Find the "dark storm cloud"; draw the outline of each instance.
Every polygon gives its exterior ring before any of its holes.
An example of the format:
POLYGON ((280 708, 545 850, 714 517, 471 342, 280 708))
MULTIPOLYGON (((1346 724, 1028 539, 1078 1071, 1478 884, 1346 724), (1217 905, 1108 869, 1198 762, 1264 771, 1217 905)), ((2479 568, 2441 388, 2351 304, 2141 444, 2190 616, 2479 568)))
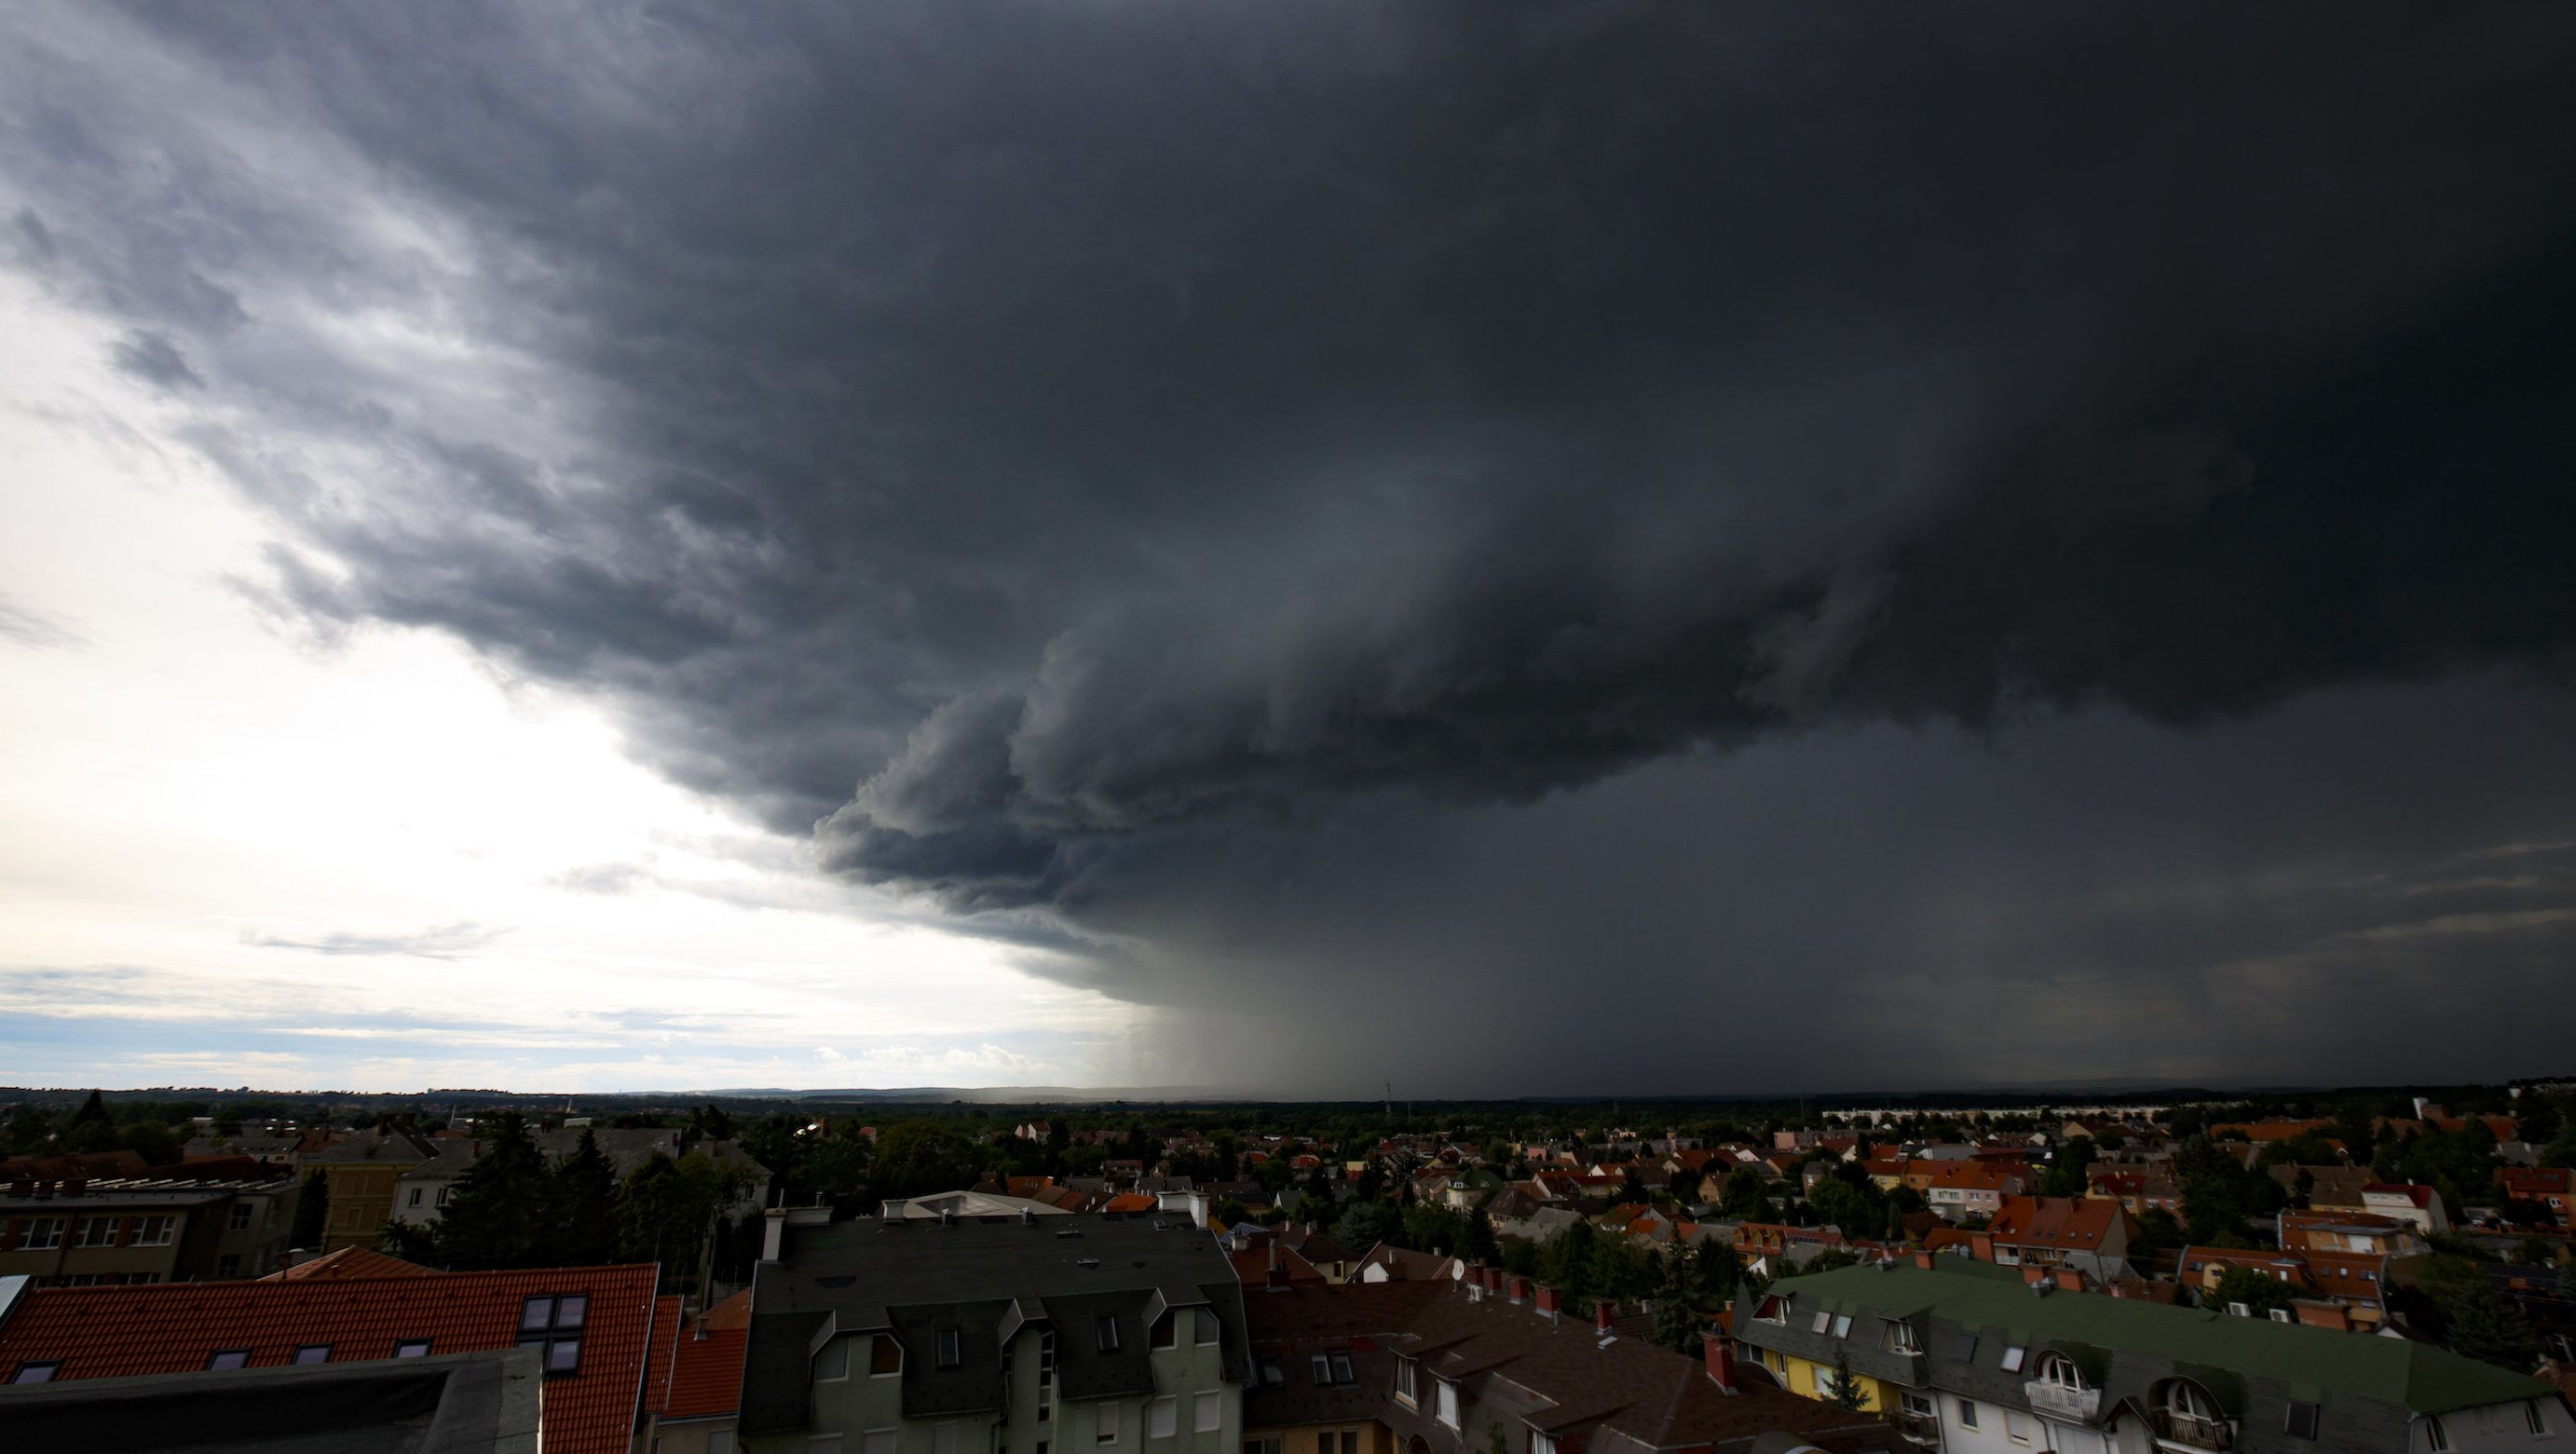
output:
POLYGON ((156 332, 140 331, 117 342, 112 352, 112 359, 117 369, 164 390, 203 387, 204 382, 188 364, 184 355, 168 338, 156 332))
MULTIPOLYGON (((1484 930, 1567 957, 1613 941, 1645 980, 1686 984, 1697 948, 1743 936, 1659 859, 1787 821, 1635 792, 1811 740, 1857 753, 1895 722, 1959 754, 2057 713, 2115 711, 2237 742, 2247 719, 2324 689, 2460 678, 2561 682, 2576 621, 2567 331, 2576 320, 2576 15, 2503 7, 2430 25, 2396 7, 1833 15, 1620 6, 945 5, 838 14, 710 8, 242 13, 197 7, 31 13, 0 96, 19 267, 178 355, 230 408, 191 437, 285 525, 273 590, 308 619, 426 625, 618 703, 638 751, 679 781, 739 798, 854 878, 1050 917, 1094 945, 1067 973, 1141 1000, 1201 1004, 1346 955, 1504 1006, 1549 986, 1546 966, 1484 930), (1592 838, 1604 898, 1488 851, 1622 804, 1592 838), (1408 902, 1469 930, 1385 964, 1408 902)), ((1876 881, 1813 859, 1814 916, 1922 883, 1921 868, 1872 856, 1876 881)), ((2567 795, 2506 795, 2457 852, 2568 827, 2567 795)), ((2160 964, 2239 962, 2252 931, 2234 919, 2160 964)), ((2300 897, 2348 928, 2378 921, 2313 884, 2300 897)), ((2023 902, 2033 956, 2071 921, 2023 902)), ((2178 871, 2152 858, 2102 867, 2141 882, 2178 871)), ((2409 830, 2378 821, 2390 873, 2409 830)))

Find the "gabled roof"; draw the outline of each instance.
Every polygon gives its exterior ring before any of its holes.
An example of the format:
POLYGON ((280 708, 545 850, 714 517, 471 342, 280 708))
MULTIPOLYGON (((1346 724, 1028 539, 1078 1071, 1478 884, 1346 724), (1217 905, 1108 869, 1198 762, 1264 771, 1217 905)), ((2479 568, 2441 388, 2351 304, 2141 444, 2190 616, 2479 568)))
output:
POLYGON ((1987 1231, 2000 1244, 2098 1251, 2109 1233, 2127 1218, 2126 1210, 2112 1200, 2022 1196, 2004 1197, 1987 1231))
POLYGON ((544 1454, 622 1454, 631 1444, 653 1329, 657 1268, 648 1265, 293 1281, 251 1281, 44 1289, 29 1295, 0 1332, 0 1378, 11 1377, 23 1362, 60 1360, 59 1380, 200 1372, 218 1350, 247 1349, 250 1368, 289 1366, 299 1346, 329 1345, 329 1363, 391 1359, 404 1340, 427 1339, 431 1354, 509 1349, 515 1345, 522 1309, 528 1298, 572 1294, 588 1296, 580 1370, 544 1381, 544 1454))
POLYGON ((367 1248, 353 1246, 324 1254, 268 1274, 257 1280, 265 1282, 315 1281, 432 1275, 432 1270, 367 1248))
MULTIPOLYGON (((2228 1313, 2081 1293, 2033 1296, 2009 1270, 1941 1257, 1934 1268, 1861 1266, 1784 1279, 1768 1291, 1794 1297, 1796 1308, 1908 1317, 1925 1313, 1954 1325, 2027 1334, 2029 1339, 2094 1347, 2172 1367, 2208 1367, 2285 1384, 2314 1386, 2339 1396, 2400 1402, 2418 1414, 2521 1401, 2548 1393, 2542 1382, 2426 1344, 2232 1316, 2228 1313)), ((1758 1320, 1738 1317, 1736 1335, 1761 1343, 1771 1333, 1758 1320)))

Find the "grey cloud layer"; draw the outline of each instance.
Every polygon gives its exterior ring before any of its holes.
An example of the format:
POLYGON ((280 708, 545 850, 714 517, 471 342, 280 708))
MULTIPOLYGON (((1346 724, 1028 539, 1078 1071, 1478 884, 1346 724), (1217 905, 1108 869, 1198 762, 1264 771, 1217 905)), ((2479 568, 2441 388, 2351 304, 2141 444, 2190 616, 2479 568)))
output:
MULTIPOLYGON (((1568 952, 1608 938, 1600 913, 1655 926, 1626 952, 1662 980, 1727 933, 1656 866, 1687 834, 1778 829, 1599 785, 1689 757, 1885 723, 1980 730, 2098 704, 2205 731, 2325 688, 2494 672, 2561 682, 2576 621, 2571 219, 2576 216, 2576 16, 2539 6, 2421 24, 2396 7, 1845 17, 1597 6, 994 6, 946 3, 831 15, 718 8, 275 12, 29 10, 0 89, 15 264, 120 323, 120 366, 204 405, 193 438, 285 525, 274 590, 307 620, 433 625, 526 670, 600 690, 659 768, 820 839, 833 869, 975 909, 1033 909, 1089 939, 1097 982, 1140 999, 1198 1002, 1226 963, 1316 972, 1409 888, 1568 952), (1562 818, 1561 794, 1625 805, 1600 845, 1615 911, 1460 839, 1562 818)), ((1413 965, 1429 985, 1545 984, 1544 966, 1427 947, 1413 965)), ((2566 824, 2564 796, 2495 803, 2490 842, 2566 824)), ((2228 961, 2224 934, 2175 961, 2228 961)))

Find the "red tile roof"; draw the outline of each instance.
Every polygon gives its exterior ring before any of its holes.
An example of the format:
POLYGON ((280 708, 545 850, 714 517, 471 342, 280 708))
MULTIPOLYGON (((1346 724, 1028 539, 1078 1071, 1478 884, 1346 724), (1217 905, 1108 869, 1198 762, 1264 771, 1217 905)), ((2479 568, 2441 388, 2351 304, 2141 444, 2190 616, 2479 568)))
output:
POLYGON ((665 1405, 674 1346, 679 1337, 683 1300, 675 1295, 656 1299, 650 1346, 645 1363, 645 1381, 641 1397, 642 1408, 659 1412, 665 1405))
POLYGON ((2050 1197, 2010 1196, 2004 1198, 1988 1229, 1997 1242, 2025 1246, 2058 1247, 2099 1250, 2106 1235, 2128 1214, 2116 1201, 2050 1197))
POLYGON ((115 1287, 48 1288, 32 1292, 0 1332, 0 1378, 30 1361, 60 1361, 59 1380, 198 1372, 218 1350, 248 1349, 248 1367, 288 1366, 298 1346, 329 1344, 332 1363, 390 1359, 402 1340, 429 1339, 432 1354, 510 1349, 526 1298, 575 1293, 589 1296, 579 1372, 545 1380, 543 1391, 544 1454, 620 1454, 631 1445, 653 1328, 657 1268, 638 1266, 429 1274, 397 1277, 189 1283, 115 1287))
POLYGON ((666 1418, 709 1417, 739 1412, 748 1329, 703 1329, 703 1336, 682 1336, 677 1340, 668 1385, 667 1403, 659 1412, 666 1418))
POLYGON ((349 1279, 433 1275, 431 1269, 362 1247, 348 1247, 318 1256, 266 1275, 258 1280, 264 1282, 345 1280, 349 1279))

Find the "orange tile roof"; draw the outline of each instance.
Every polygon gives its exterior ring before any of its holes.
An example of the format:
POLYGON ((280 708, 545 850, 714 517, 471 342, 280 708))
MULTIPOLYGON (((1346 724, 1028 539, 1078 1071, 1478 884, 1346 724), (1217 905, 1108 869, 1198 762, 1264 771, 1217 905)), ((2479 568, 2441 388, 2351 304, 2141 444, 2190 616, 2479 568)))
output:
POLYGON ((352 1246, 333 1251, 266 1275, 258 1280, 263 1282, 344 1280, 349 1279, 432 1275, 432 1269, 365 1248, 352 1246))
POLYGON ((1158 1198, 1151 1194, 1139 1193, 1123 1193, 1112 1197, 1102 1210, 1120 1212, 1153 1211, 1159 1206, 1158 1198))
POLYGON ((700 1318, 701 1325, 710 1331, 748 1328, 751 1314, 751 1295, 748 1288, 727 1298, 706 1311, 700 1318))
POLYGON ((1989 1228, 1996 1241, 2026 1246, 2066 1247, 2099 1250, 2103 1239, 2125 1212, 2115 1201, 2052 1197, 2008 1196, 2002 1202, 1989 1228))
POLYGON ((748 1329, 703 1329, 703 1336, 683 1336, 677 1339, 668 1385, 667 1402, 659 1411, 665 1418, 707 1417, 737 1413, 740 1407, 748 1329))
POLYGON ((645 1381, 641 1398, 642 1408, 658 1412, 665 1405, 674 1345, 679 1335, 683 1301, 679 1296, 671 1295, 656 1299, 650 1346, 645 1363, 645 1381))
POLYGON ((390 1359, 401 1340, 430 1339, 432 1354, 512 1348, 525 1298, 567 1293, 589 1296, 579 1372, 543 1381, 543 1454, 622 1454, 632 1441, 654 1321, 657 1268, 645 1266, 441 1273, 397 1277, 188 1283, 114 1287, 48 1288, 32 1292, 0 1331, 0 1368, 10 1376, 26 1361, 59 1361, 62 1380, 202 1371, 216 1350, 247 1349, 247 1367, 288 1366, 299 1346, 329 1344, 332 1363, 390 1359))

